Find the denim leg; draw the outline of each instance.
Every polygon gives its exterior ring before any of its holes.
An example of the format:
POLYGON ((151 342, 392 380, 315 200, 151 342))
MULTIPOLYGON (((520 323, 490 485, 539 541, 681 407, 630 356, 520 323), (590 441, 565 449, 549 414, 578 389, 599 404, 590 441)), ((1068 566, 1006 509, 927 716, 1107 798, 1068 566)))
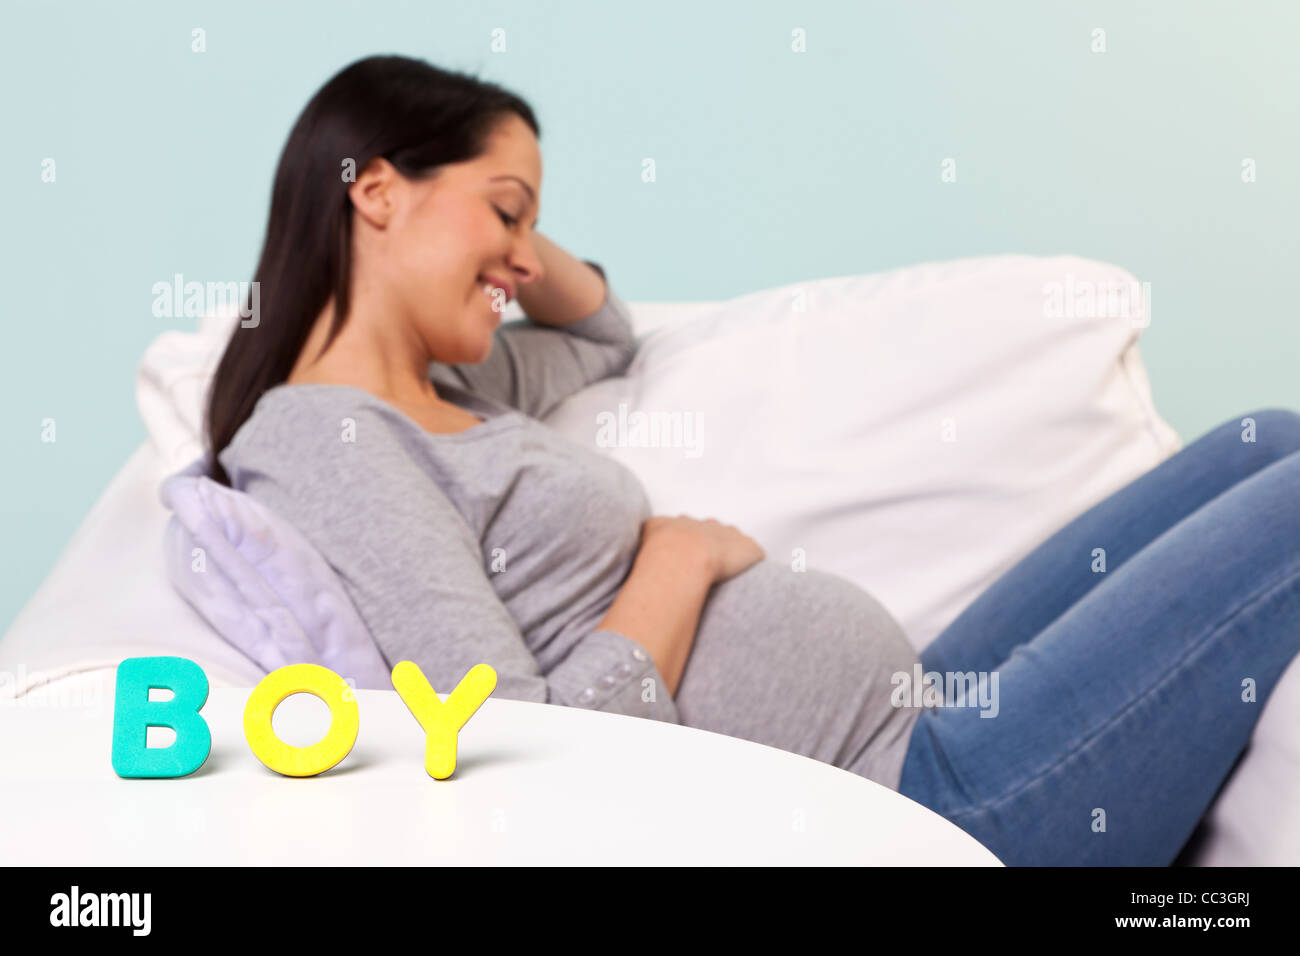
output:
POLYGON ((1279 409, 1264 409, 1240 416, 1223 423, 1065 525, 1005 573, 963 611, 919 655, 926 671, 989 671, 1005 660, 1016 646, 1030 640, 1095 587, 1114 577, 1119 568, 1159 535, 1243 479, 1300 448, 1300 413, 1279 409), (1092 571, 1094 548, 1105 549, 1105 571, 1092 571), (1246 417, 1254 420, 1254 441, 1243 441, 1246 417))
POLYGON ((970 832, 1009 865, 1169 865, 1245 748, 1269 693, 1300 650, 1300 456, 1299 451, 1257 471, 1179 522, 1129 559, 1031 640, 1016 647, 998 669, 997 715, 988 719, 976 707, 939 707, 922 712, 911 737, 898 790, 970 832))

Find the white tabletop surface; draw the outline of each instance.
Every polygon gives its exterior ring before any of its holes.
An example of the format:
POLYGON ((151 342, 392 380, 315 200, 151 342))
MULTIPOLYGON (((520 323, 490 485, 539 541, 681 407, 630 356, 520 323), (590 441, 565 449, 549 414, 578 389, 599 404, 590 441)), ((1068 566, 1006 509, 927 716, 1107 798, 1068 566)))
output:
MULTIPOLYGON (((122 779, 111 769, 112 670, 104 670, 89 691, 36 694, 21 702, 0 701, 0 865, 481 864, 722 864, 1001 865, 989 851, 950 822, 881 785, 826 764, 748 741, 646 719, 490 698, 461 730, 456 774, 436 781, 423 769, 424 733, 394 691, 357 691, 361 727, 355 748, 336 768, 314 778, 281 777, 257 761, 242 735, 242 711, 251 689, 215 687, 202 711, 213 736, 211 756, 199 772, 177 779, 122 779)), ((301 694, 287 699, 275 714, 274 729, 288 743, 307 746, 323 735, 329 719, 324 703, 301 694)))

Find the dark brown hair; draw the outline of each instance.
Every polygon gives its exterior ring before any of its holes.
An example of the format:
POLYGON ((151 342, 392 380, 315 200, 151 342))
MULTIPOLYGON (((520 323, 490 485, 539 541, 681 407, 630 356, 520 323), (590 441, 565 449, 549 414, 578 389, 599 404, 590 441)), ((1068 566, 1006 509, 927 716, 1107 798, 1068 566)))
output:
MULTIPOLYGON (((265 239, 254 277, 259 292, 257 323, 236 327, 219 363, 208 393, 205 415, 210 477, 228 487, 231 483, 218 458, 267 390, 285 381, 295 364, 317 317, 333 294, 333 318, 326 345, 335 340, 350 306, 352 207, 343 165, 359 174, 376 156, 386 158, 404 177, 419 178, 435 175, 441 165, 476 159, 484 153, 494 126, 507 112, 519 115, 539 137, 539 125, 528 103, 501 87, 466 74, 440 69, 423 61, 399 56, 374 56, 354 62, 332 77, 312 98, 297 119, 280 156, 274 180, 265 239)), ((251 314, 251 290, 243 314, 251 314)))

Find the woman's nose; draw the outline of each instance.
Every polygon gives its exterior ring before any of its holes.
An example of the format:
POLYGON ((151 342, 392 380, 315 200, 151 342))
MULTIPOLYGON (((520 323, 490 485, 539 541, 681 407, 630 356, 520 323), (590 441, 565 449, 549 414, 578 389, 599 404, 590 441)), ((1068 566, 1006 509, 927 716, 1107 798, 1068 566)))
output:
POLYGON ((544 275, 544 270, 540 258, 530 242, 525 241, 523 249, 511 259, 511 265, 515 272, 520 284, 530 283, 541 279, 544 275))

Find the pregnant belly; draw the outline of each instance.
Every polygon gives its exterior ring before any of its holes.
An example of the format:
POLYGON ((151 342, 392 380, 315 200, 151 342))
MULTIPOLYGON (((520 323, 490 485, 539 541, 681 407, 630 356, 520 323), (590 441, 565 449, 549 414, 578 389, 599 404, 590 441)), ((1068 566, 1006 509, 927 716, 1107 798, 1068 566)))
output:
POLYGON ((892 676, 910 672, 918 657, 895 620, 879 602, 847 579, 822 571, 796 572, 779 562, 764 560, 712 588, 703 608, 696 638, 675 697, 682 724, 774 746, 857 772, 889 785, 918 712, 891 704, 892 676))

